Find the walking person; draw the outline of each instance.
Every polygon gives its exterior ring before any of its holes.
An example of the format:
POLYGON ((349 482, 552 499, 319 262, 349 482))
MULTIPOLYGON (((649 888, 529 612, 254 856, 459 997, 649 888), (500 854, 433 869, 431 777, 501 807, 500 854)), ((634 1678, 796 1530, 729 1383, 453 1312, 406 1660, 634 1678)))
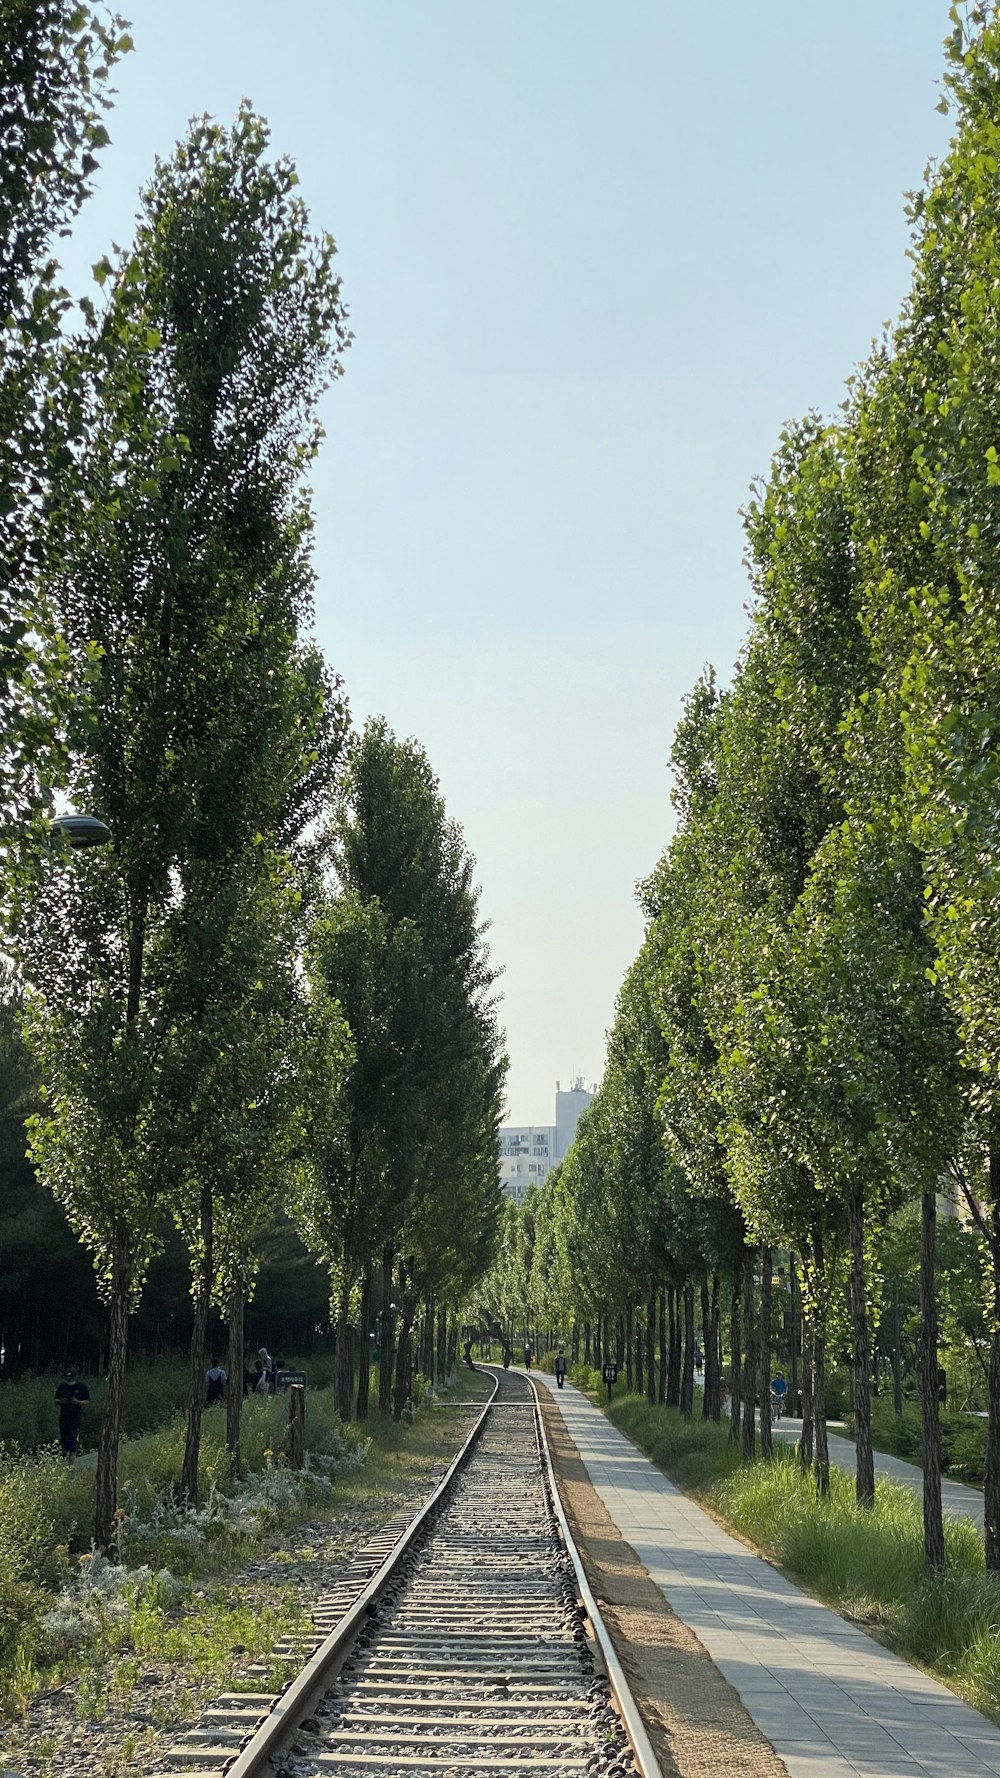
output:
POLYGON ((224 1392, 228 1377, 226 1370, 220 1365, 218 1359, 213 1354, 210 1367, 205 1372, 206 1392, 206 1406, 211 1406, 222 1402, 224 1398, 224 1392))
POLYGON ((561 1390, 563 1388, 566 1374, 567 1364, 563 1345, 560 1343, 555 1360, 555 1374, 557 1383, 557 1387, 561 1390))
POLYGON ((82 1418, 82 1404, 90 1399, 89 1390, 77 1377, 76 1370, 68 1367, 55 1392, 55 1400, 59 1408, 59 1434, 62 1456, 68 1463, 72 1463, 79 1450, 79 1437, 82 1418))

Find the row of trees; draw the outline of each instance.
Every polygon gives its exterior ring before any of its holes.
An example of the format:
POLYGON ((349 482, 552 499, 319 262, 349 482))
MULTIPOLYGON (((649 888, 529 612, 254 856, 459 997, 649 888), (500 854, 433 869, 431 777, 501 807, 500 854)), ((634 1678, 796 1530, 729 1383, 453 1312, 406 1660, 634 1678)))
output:
POLYGON ((68 337, 48 244, 78 206, 106 131, 98 119, 112 58, 131 46, 125 33, 57 0, 5 5, 21 54, 4 58, 2 199, 16 251, 0 270, 8 689, 0 747, 8 925, 43 1108, 29 1120, 33 1164, 91 1253, 110 1315, 106 1399, 97 1460, 97 1540, 112 1545, 128 1328, 166 1225, 176 1224, 190 1254, 194 1319, 183 1495, 196 1500, 206 1330, 213 1303, 226 1305, 230 1326, 229 1444, 238 1462, 243 1313, 261 1230, 282 1206, 331 1266, 339 1329, 338 1406, 351 1412, 351 1322, 361 1323, 359 1412, 367 1412, 368 1328, 376 1271, 382 1292, 382 1383, 398 1416, 407 1398, 416 1305, 453 1305, 488 1259, 497 1215, 496 1131, 504 1067, 470 859, 421 750, 376 722, 353 738, 343 693, 312 642, 311 513, 302 477, 320 441, 315 407, 351 342, 331 238, 312 231, 291 162, 269 158, 267 126, 245 105, 230 129, 201 119, 143 192, 133 247, 94 268, 102 300, 82 299, 80 329, 68 337), (53 788, 111 827, 112 844, 73 858, 47 839, 53 788))
MULTIPOLYGON (((603 1089, 553 1195, 567 1204, 567 1307, 594 1322, 602 1304, 649 1304, 664 1281, 677 1282, 689 1326, 693 1280, 715 1274, 734 1284, 730 1357, 747 1453, 754 1449, 753 1398, 766 1396, 773 1247, 795 1250, 801 1274, 805 1410, 802 1451, 826 1491, 825 1352, 841 1264, 848 1269, 859 1505, 875 1497, 870 1428, 871 1322, 887 1219, 908 1199, 921 1213, 920 1330, 926 1559, 944 1565, 939 1476, 936 1221, 943 1181, 979 1237, 990 1332, 985 1530, 987 1568, 1000 1572, 1000 844, 1000 408, 995 371, 1000 340, 1000 18, 995 7, 953 7, 944 92, 956 125, 949 152, 911 201, 913 281, 901 318, 852 382, 835 424, 811 416, 784 432, 767 481, 756 489, 745 514, 753 621, 731 687, 722 693, 708 671, 689 697, 673 750, 678 833, 641 892, 647 935, 620 994, 603 1089)), ((718 1325, 713 1285, 704 1315, 712 1353, 718 1325)))

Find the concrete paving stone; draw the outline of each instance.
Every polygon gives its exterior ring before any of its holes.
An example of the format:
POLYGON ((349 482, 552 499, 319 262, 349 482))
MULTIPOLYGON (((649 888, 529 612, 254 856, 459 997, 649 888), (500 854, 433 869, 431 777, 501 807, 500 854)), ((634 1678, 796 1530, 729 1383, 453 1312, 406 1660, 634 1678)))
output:
MULTIPOLYGON (((791 1778, 857 1778, 857 1768, 836 1754, 819 1751, 808 1745, 804 1748, 793 1742, 774 1742, 774 1750, 786 1766, 791 1778)), ((910 1778, 923 1778, 918 1774, 912 1774, 910 1778)))
POLYGON ((592 1482, 619 1529, 679 1617, 693 1629, 794 1778, 1000 1778, 1000 1732, 946 1688, 887 1651, 864 1632, 804 1592, 719 1527, 671 1484, 579 1392, 567 1384, 563 1392, 551 1391, 592 1482))

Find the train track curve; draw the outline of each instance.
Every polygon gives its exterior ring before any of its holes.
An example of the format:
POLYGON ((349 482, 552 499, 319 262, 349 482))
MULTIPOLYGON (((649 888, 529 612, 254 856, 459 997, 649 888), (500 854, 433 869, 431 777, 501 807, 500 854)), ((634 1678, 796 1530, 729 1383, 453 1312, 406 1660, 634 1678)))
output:
POLYGON ((525 1375, 492 1370, 494 1393, 435 1493, 410 1523, 392 1523, 358 1558, 336 1594, 320 1602, 302 1670, 278 1700, 247 1693, 228 1693, 171 1749, 159 1778, 264 1778, 280 1771, 299 1778, 482 1778, 482 1774, 522 1773, 562 1778, 660 1778, 659 1767, 589 1587, 558 1496, 535 1386, 525 1375))

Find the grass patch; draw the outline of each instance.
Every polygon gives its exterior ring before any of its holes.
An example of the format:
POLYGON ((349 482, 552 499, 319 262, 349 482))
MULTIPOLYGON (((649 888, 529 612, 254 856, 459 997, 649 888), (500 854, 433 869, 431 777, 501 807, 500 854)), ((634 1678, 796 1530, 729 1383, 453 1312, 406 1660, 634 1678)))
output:
POLYGON ((674 1410, 651 1406, 644 1398, 630 1396, 612 1402, 608 1415, 678 1485, 701 1498, 718 1516, 775 1563, 847 1617, 872 1629, 886 1646, 935 1674, 993 1719, 1000 1720, 1000 1583, 985 1573, 982 1536, 970 1519, 945 1518, 947 1570, 943 1576, 928 1575, 923 1566, 922 1506, 916 1496, 900 1484, 878 1480, 874 1511, 863 1511, 855 1504, 853 1476, 833 1469, 829 1500, 818 1501, 811 1476, 800 1471, 793 1449, 781 1446, 770 1461, 743 1465, 725 1422, 686 1421, 674 1410))

